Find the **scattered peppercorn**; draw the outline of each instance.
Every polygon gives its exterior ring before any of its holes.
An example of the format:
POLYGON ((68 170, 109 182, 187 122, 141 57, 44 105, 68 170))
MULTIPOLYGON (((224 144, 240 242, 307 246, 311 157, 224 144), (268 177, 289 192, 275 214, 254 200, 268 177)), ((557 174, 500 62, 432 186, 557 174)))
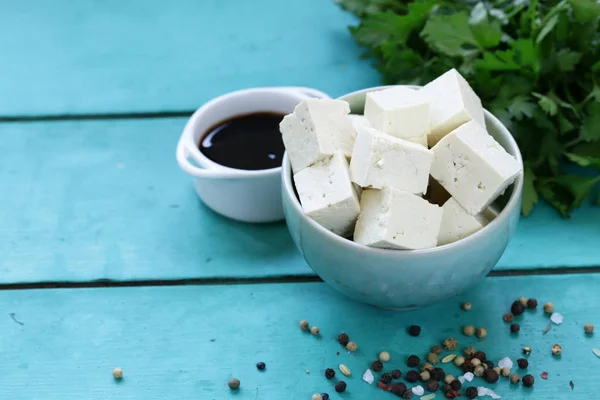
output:
POLYGON ((432 364, 434 365, 438 363, 439 363, 439 358, 438 354, 432 352, 427 355, 427 361, 432 364))
POLYGON ((525 347, 524 346, 522 350, 523 354, 528 355, 531 353, 531 348, 528 346, 525 347))
POLYGON ((431 379, 431 376, 429 371, 422 371, 420 374, 420 379, 425 382, 431 379))
POLYGON ((442 381, 444 378, 446 374, 442 368, 434 368, 430 373, 432 379, 436 380, 437 381, 442 381))
POLYGON ((414 355, 412 355, 408 357, 407 361, 407 365, 410 367, 416 367, 420 364, 420 360, 418 356, 414 355))
POLYGON ((461 307, 464 311, 468 311, 471 310, 472 306, 470 302, 464 302, 461 307))
MULTIPOLYGON (((550 302, 548 302, 544 304, 543 308, 545 313, 552 314, 554 311, 554 305, 550 302)), ((525 379, 525 378, 526 377, 522 378, 525 379)))
POLYGON ((487 335, 487 330, 484 328, 477 328, 475 332, 476 337, 481 338, 485 338, 487 335))
POLYGON ((451 389, 452 391, 452 387, 449 384, 445 384, 442 388, 442 392, 446 393, 450 391, 451 389))
POLYGON ((538 301, 534 298, 532 298, 527 300, 527 307, 530 309, 535 309, 537 307, 538 303, 538 301))
POLYGON ((115 379, 119 380, 123 378, 123 372, 122 368, 116 367, 118 368, 114 368, 112 373, 114 378, 115 379))
POLYGON ((266 368, 266 364, 263 362, 258 362, 256 365, 257 369, 260 370, 264 370, 266 368))
POLYGON ((405 375, 405 380, 410 383, 414 383, 418 381, 420 376, 419 375, 416 371, 412 370, 409 370, 405 375))
POLYGON ((436 392, 439 388, 439 383, 435 380, 431 380, 427 382, 426 386, 426 390, 430 392, 436 392))
POLYGON ((443 351, 442 347, 438 345, 435 345, 431 347, 431 352, 436 354, 438 355, 442 353, 443 351))
POLYGON ((449 384, 456 379, 455 378, 454 376, 449 374, 444 377, 444 382, 448 384, 449 384))
POLYGON ((388 362, 390 360, 390 356, 389 352, 384 351, 379 354, 379 360, 383 362, 388 362))
POLYGON ((501 372, 502 376, 507 377, 509 377, 511 373, 511 369, 506 367, 504 368, 503 368, 501 372))
POLYGON ((403 383, 399 382, 392 385, 391 384, 391 388, 390 392, 395 395, 397 396, 401 396, 407 389, 406 385, 403 383))
POLYGON ((335 376, 335 370, 331 368, 327 368, 325 371, 325 376, 328 380, 334 378, 335 376))
POLYGON ((322 393, 321 395, 323 400, 329 400, 329 394, 327 393, 322 393))
POLYGON ((399 379, 402 375, 402 374, 401 370, 397 369, 394 369, 391 373, 393 379, 399 379))
POLYGON ((371 365, 371 369, 376 372, 380 372, 383 368, 383 363, 379 360, 375 360, 377 361, 373 361, 371 365))
POLYGON ((236 390, 240 387, 240 380, 236 378, 231 378, 228 382, 229 389, 236 390))
POLYGON ((517 364, 520 369, 524 369, 528 368, 528 360, 523 358, 520 358, 517 360, 517 364))
POLYGON ((341 393, 345 391, 347 386, 346 382, 342 381, 340 381, 336 383, 335 387, 335 391, 339 393, 341 393))
POLYGON ((301 320, 303 321, 300 321, 299 325, 302 330, 308 330, 309 328, 309 322, 305 320, 301 320))
POLYGON ((408 332, 410 336, 417 337, 420 335, 421 331, 421 327, 417 325, 412 325, 408 327, 408 332))
POLYGON ((474 367, 469 363, 466 363, 466 362, 460 367, 463 373, 464 374, 470 372, 472 373, 474 371, 474 367))
POLYGON ((504 313, 503 320, 506 322, 512 322, 514 319, 514 315, 511 313, 506 313, 505 315, 504 313))
POLYGON ((455 390, 451 390, 445 393, 445 397, 448 399, 456 399, 454 398, 461 396, 455 390))
POLYGON ((514 316, 522 315, 525 309, 525 305, 522 302, 517 300, 517 301, 514 302, 511 307, 511 311, 514 316))
POLYGON ((584 332, 587 334, 592 334, 594 330, 594 325, 590 323, 588 323, 584 325, 584 332))
POLYGON ((320 331, 320 329, 318 327, 314 326, 310 328, 311 335, 312 334, 316 336, 319 335, 320 331))
POLYGON ((425 363, 423 363, 421 367, 421 371, 429 371, 433 370, 434 366, 431 363, 427 362, 425 363))
POLYGON ((555 355, 560 355, 562 351, 562 347, 558 344, 556 344, 552 346, 552 354, 555 355))
POLYGON ((474 366, 475 367, 476 367, 482 364, 481 360, 475 357, 471 359, 470 364, 474 366))
POLYGON ((402 398, 405 399, 412 399, 413 395, 413 394, 412 390, 408 389, 407 390, 406 389, 402 395, 402 398))
POLYGON ((381 375, 380 380, 382 383, 387 384, 391 383, 392 379, 393 379, 391 373, 385 373, 381 375))
POLYGON ((481 351, 477 351, 474 355, 473 357, 478 359, 483 362, 483 361, 487 360, 487 357, 485 352, 481 351))
POLYGON ((499 377, 499 376, 498 372, 494 369, 486 369, 484 372, 483 376, 485 380, 489 383, 495 383, 498 381, 499 377))
POLYGON ((464 347, 463 351, 466 357, 468 358, 472 358, 476 352, 476 349, 472 346, 470 346, 465 348, 464 347))
POLYGON ((527 305, 528 300, 527 298, 522 296, 517 300, 520 302, 525 306, 527 305))
POLYGON ((346 346, 349 342, 349 336, 345 333, 340 333, 337 339, 339 344, 343 345, 341 346, 346 346))
POLYGON ((446 338, 443 343, 443 347, 447 350, 455 350, 457 347, 458 342, 457 341, 455 338, 446 338))
POLYGON ((529 374, 527 374, 522 378, 523 386, 528 387, 530 387, 534 385, 535 380, 533 376, 529 374))
POLYGON ((323 398, 321 394, 320 394, 317 393, 312 395, 311 400, 323 400, 323 398))
POLYGON ((346 349, 351 352, 355 352, 358 348, 358 346, 355 342, 351 341, 346 345, 346 349))
POLYGON ((468 325, 463 327, 463 334, 467 336, 473 336, 475 332, 475 327, 471 325, 468 325))
POLYGON ((461 389, 462 385, 460 381, 459 380, 455 380, 451 382, 450 385, 452 389, 457 391, 461 389))
POLYGON ((515 374, 512 374, 510 377, 510 381, 512 384, 516 384, 520 382, 520 378, 519 375, 515 374))
POLYGON ((494 368, 494 364, 493 362, 489 360, 486 360, 482 363, 488 368, 494 368))
POLYGON ((458 367, 459 367, 464 364, 465 360, 466 359, 462 356, 457 356, 454 360, 454 364, 458 367))
POLYGON ((570 380, 569 385, 573 391, 574 388, 574 383, 575 382, 571 381, 570 380))
POLYGON ((520 330, 520 326, 518 324, 514 323, 512 325, 511 323, 510 329, 511 333, 518 333, 520 330))
POLYGON ((473 399, 477 398, 478 394, 478 391, 476 387, 472 386, 467 388, 465 393, 466 397, 470 399, 473 399))
POLYGON ((483 376, 483 375, 486 370, 486 369, 483 365, 479 365, 475 367, 473 372, 475 376, 479 377, 483 376))

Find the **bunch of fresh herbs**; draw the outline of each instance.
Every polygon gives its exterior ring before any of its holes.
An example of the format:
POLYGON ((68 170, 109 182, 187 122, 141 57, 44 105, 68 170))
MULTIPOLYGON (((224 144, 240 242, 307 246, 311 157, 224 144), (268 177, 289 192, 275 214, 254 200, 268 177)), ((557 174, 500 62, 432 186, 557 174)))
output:
MULTIPOLYGON (((588 197, 600 179, 600 0, 490 0, 486 1, 394 0, 337 0, 340 5, 360 18, 360 25, 349 28, 356 41, 367 49, 366 56, 373 59, 386 84, 424 84, 454 67, 468 80, 487 108, 507 126, 519 143, 525 166, 523 213, 528 215, 541 197, 566 217, 588 197)), ((594 202, 600 204, 600 195, 594 202)))

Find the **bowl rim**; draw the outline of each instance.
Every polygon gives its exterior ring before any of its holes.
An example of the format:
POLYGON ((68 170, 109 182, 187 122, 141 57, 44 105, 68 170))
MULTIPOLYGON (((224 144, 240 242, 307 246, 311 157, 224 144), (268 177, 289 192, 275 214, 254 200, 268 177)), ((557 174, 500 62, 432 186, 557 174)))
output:
MULTIPOLYGON (((284 152, 282 163, 282 178, 285 194, 291 199, 290 203, 303 220, 329 238, 339 244, 375 255, 384 255, 397 254, 401 256, 419 256, 425 254, 439 253, 465 247, 489 231, 507 222, 513 209, 519 205, 519 200, 523 185, 523 162, 520 150, 514 138, 506 126, 488 110, 484 109, 485 120, 490 120, 499 128, 498 130, 506 139, 521 167, 521 171, 517 176, 513 184, 514 188, 507 203, 494 219, 480 230, 466 237, 454 242, 431 248, 411 250, 397 250, 372 247, 357 243, 334 233, 323 227, 305 214, 294 191, 291 167, 287 151, 284 152)), ((401 86, 414 88, 419 86, 409 85, 386 85, 367 88, 346 94, 337 98, 339 100, 346 100, 364 93, 394 86, 401 86)))

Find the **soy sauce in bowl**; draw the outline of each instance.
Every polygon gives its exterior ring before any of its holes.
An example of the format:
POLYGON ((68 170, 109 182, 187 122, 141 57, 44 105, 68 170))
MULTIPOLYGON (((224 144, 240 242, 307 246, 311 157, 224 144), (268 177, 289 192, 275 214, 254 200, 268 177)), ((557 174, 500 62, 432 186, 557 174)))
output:
POLYGON ((262 170, 280 167, 285 149, 279 129, 279 125, 285 114, 268 112, 255 113, 235 116, 219 123, 210 128, 201 139, 198 148, 205 156, 214 162, 227 167, 245 170, 262 170))

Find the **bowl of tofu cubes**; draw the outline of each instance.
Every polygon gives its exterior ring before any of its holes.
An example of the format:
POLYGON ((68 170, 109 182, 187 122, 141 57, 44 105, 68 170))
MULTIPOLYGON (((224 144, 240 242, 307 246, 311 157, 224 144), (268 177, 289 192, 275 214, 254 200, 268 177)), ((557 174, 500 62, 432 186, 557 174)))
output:
POLYGON ((306 99, 279 124, 286 150, 282 171, 282 188, 284 212, 290 233, 297 247, 311 268, 331 287, 353 299, 379 307, 393 309, 415 309, 458 295, 479 281, 496 265, 516 228, 520 213, 523 178, 523 163, 517 144, 505 126, 482 106, 481 101, 468 83, 456 70, 452 69, 424 86, 382 86, 354 92, 335 99, 306 99))

